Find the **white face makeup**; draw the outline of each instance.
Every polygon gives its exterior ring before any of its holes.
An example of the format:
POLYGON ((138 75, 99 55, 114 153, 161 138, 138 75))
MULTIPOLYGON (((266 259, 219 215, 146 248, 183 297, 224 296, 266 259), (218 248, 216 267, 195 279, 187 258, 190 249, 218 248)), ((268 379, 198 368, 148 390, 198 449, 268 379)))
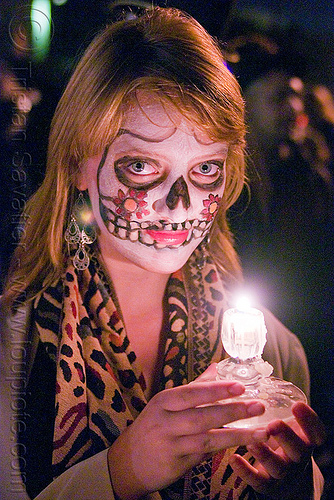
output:
POLYGON ((192 127, 176 110, 165 110, 160 101, 151 94, 149 100, 146 95, 140 105, 133 106, 129 111, 118 136, 100 157, 91 158, 86 163, 79 184, 80 189, 88 188, 95 218, 100 228, 99 242, 103 253, 110 257, 117 254, 143 268, 154 272, 169 273, 181 268, 210 229, 224 191, 225 181, 225 162, 228 151, 228 144, 224 142, 214 142, 201 132, 192 127))

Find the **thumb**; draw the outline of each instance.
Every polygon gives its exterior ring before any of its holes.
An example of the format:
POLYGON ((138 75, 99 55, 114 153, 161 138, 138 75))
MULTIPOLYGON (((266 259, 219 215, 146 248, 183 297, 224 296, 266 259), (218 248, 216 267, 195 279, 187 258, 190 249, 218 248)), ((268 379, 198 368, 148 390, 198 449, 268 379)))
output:
POLYGON ((193 381, 193 383, 200 382, 210 381, 214 381, 217 380, 217 363, 212 363, 200 376, 193 381))

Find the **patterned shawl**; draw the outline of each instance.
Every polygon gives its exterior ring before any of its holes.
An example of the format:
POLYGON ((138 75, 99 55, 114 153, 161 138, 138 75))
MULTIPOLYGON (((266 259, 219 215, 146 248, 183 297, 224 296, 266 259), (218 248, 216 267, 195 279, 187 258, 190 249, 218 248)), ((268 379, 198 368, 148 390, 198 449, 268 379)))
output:
MULTIPOLYGON (((56 366, 56 405, 53 450, 53 472, 54 478, 74 464, 93 455, 111 445, 119 435, 137 416, 147 403, 144 393, 145 381, 140 367, 127 336, 111 284, 97 258, 93 256, 89 268, 78 273, 70 263, 60 282, 50 287, 37 298, 34 305, 34 317, 40 339, 56 366)), ((196 250, 185 267, 170 277, 167 288, 169 327, 166 340, 160 389, 186 384, 198 376, 213 362, 222 359, 223 355, 219 332, 222 315, 227 305, 224 291, 214 263, 208 260, 201 271, 196 264, 200 250, 196 250)), ((196 467, 185 478, 159 493, 165 499, 180 498, 229 500, 245 498, 252 499, 252 490, 241 481, 227 464, 228 458, 237 448, 222 451, 196 467)), ((238 452, 244 454, 245 450, 239 448, 238 452)))

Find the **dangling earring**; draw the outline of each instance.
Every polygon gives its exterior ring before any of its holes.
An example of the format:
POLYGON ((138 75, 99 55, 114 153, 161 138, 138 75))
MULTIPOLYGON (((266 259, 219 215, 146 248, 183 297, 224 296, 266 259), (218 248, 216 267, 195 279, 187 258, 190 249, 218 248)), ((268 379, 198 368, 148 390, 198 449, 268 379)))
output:
POLYGON ((198 254, 196 257, 195 262, 196 267, 200 270, 202 270, 206 264, 209 256, 208 246, 210 242, 210 234, 203 239, 203 240, 199 247, 197 248, 198 254))
POLYGON ((96 233, 94 227, 89 224, 91 217, 91 212, 82 193, 81 191, 74 205, 69 224, 65 232, 65 239, 69 244, 78 245, 77 250, 73 258, 73 265, 78 270, 84 270, 88 268, 90 261, 90 259, 85 247, 86 244, 92 244, 96 238, 96 233))

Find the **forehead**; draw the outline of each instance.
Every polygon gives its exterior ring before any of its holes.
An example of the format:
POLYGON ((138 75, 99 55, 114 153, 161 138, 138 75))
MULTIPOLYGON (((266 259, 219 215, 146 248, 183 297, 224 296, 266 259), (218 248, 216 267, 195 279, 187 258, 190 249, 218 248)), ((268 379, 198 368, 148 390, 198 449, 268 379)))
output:
POLYGON ((194 122, 187 118, 178 110, 177 106, 163 99, 153 92, 145 91, 140 91, 136 93, 136 98, 131 100, 127 107, 122 122, 121 129, 128 131, 139 136, 143 136, 153 142, 158 141, 162 141, 170 137, 178 129, 191 136, 195 136, 196 140, 200 143, 205 144, 212 144, 215 142, 194 122))

